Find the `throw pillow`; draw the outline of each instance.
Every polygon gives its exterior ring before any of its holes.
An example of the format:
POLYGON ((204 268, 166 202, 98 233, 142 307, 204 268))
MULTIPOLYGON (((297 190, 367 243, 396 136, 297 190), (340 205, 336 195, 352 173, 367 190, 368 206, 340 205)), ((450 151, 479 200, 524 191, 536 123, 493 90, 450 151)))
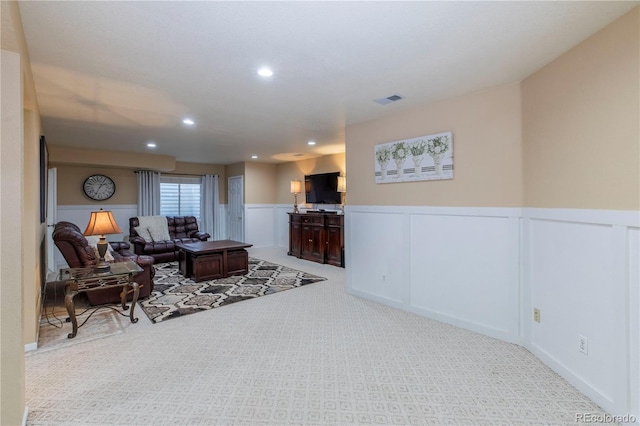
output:
POLYGON ((146 242, 150 242, 154 241, 150 234, 147 227, 139 226, 138 227, 134 227, 135 230, 139 236, 143 238, 146 242))
POLYGON ((138 218, 140 227, 147 228, 151 241, 163 241, 171 239, 168 229, 168 222, 166 216, 143 216, 138 218))
MULTIPOLYGON (((87 241, 94 251, 97 259, 100 257, 98 251, 97 245, 101 237, 97 236, 86 236, 87 241)), ((113 261, 114 259, 112 252, 113 250, 109 243, 107 249, 105 253, 105 261, 113 261)))
POLYGON ((147 228, 149 233, 150 234, 153 241, 161 241, 170 240, 170 237, 166 223, 165 224, 164 228, 162 227, 155 226, 151 226, 147 228))

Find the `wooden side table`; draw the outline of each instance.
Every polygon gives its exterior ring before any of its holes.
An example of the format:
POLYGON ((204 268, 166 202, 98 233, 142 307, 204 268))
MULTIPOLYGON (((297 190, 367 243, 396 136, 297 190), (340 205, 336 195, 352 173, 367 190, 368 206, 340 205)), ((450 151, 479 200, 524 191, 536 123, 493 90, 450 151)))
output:
POLYGON ((72 332, 68 334, 68 338, 74 338, 78 330, 98 309, 105 308, 111 309, 124 316, 128 316, 123 312, 129 309, 129 307, 126 302, 130 287, 133 291, 133 296, 129 316, 132 323, 136 323, 139 319, 134 317, 134 311, 139 293, 139 284, 133 281, 133 276, 143 270, 141 267, 134 262, 128 261, 126 262, 111 263, 111 270, 107 272, 96 273, 93 267, 79 268, 69 268, 61 270, 58 279, 66 282, 65 289, 65 306, 69 315, 69 319, 72 324, 72 332), (99 306, 87 317, 83 323, 78 326, 75 310, 74 299, 78 294, 97 290, 113 286, 122 286, 121 301, 122 312, 111 306, 99 306))

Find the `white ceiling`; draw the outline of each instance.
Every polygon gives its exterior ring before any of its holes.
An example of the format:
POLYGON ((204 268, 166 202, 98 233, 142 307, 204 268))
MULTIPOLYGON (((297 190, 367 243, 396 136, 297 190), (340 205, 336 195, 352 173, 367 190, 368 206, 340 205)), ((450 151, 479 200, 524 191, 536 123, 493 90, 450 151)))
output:
POLYGON ((287 161, 344 151, 345 126, 374 119, 419 105, 523 79, 631 9, 639 2, 334 2, 106 2, 32 1, 19 2, 45 135, 49 144, 149 153, 145 143, 153 139, 158 145, 154 153, 174 156, 179 161, 225 164, 248 161, 253 153, 263 162, 287 161), (383 106, 372 100, 400 93, 406 99, 383 106), (255 72, 263 64, 273 68, 275 75, 267 80, 255 72), (180 122, 186 115, 196 120, 195 126, 187 127, 180 122), (317 141, 315 148, 305 144, 310 139, 317 141))

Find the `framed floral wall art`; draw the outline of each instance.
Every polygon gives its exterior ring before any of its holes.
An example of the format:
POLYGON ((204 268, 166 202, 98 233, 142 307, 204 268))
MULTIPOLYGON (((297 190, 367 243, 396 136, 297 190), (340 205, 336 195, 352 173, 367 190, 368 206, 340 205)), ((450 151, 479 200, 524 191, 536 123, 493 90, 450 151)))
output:
POLYGON ((452 132, 445 132, 382 144, 374 145, 375 183, 392 183, 412 181, 453 179, 453 147, 452 132))

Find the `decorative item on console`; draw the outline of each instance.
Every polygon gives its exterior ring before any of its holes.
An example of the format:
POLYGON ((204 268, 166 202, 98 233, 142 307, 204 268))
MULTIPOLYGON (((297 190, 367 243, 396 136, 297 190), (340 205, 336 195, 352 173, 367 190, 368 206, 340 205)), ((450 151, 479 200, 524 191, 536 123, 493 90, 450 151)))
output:
POLYGON ((344 209, 346 201, 346 177, 342 176, 338 176, 337 179, 337 191, 342 194, 341 195, 342 199, 341 206, 341 214, 344 214, 344 209))
POLYGON ((299 213, 298 205, 297 200, 297 195, 302 192, 302 184, 300 180, 291 180, 290 185, 290 192, 294 194, 294 198, 293 213, 299 213))

